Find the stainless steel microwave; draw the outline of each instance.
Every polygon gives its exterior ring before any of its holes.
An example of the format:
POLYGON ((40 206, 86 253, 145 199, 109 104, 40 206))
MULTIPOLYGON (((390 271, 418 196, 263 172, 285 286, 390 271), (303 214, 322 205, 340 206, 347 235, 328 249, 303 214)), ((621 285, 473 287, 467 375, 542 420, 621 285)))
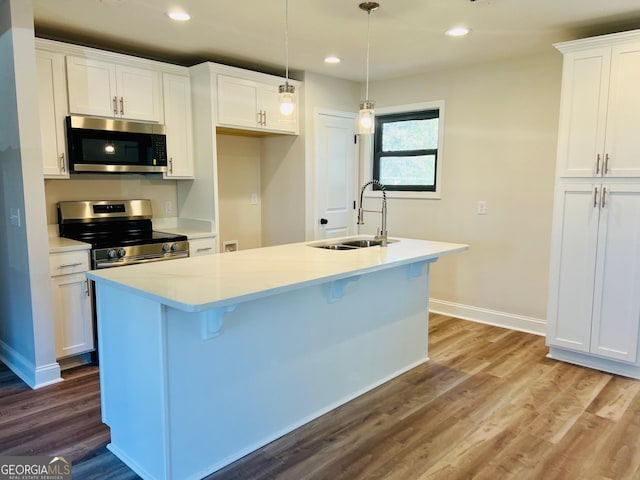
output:
POLYGON ((102 118, 75 116, 67 116, 66 121, 67 147, 70 173, 154 173, 167 171, 166 133, 164 125, 102 118))

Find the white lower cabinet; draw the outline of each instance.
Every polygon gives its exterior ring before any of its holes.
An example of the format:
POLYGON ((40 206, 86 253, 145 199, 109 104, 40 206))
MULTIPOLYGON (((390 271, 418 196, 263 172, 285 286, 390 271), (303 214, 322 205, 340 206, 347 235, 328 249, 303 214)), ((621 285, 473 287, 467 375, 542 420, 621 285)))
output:
POLYGON ((640 377, 640 359, 638 355, 638 340, 640 321, 640 183, 560 183, 557 189, 552 242, 547 344, 551 347, 550 356, 625 375, 640 377))
POLYGON ((216 237, 204 237, 206 238, 189 239, 189 249, 191 257, 205 255, 213 254, 218 252, 218 248, 217 241, 216 237))
POLYGON ((51 277, 56 358, 61 358, 93 351, 95 347, 94 339, 90 285, 84 274, 89 270, 89 255, 87 250, 50 254, 51 277))

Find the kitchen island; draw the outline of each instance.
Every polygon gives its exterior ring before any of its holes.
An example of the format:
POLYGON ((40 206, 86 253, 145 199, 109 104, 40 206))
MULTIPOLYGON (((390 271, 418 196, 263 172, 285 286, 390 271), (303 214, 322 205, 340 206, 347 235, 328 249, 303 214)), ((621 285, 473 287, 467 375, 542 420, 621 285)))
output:
POLYGON ((144 479, 199 479, 344 403, 428 360, 427 343, 429 281, 429 265, 441 256, 466 250, 466 245, 397 238, 387 246, 342 250, 314 248, 317 242, 292 244, 89 272, 88 277, 95 281, 101 378, 102 419, 111 429, 110 450, 144 479))

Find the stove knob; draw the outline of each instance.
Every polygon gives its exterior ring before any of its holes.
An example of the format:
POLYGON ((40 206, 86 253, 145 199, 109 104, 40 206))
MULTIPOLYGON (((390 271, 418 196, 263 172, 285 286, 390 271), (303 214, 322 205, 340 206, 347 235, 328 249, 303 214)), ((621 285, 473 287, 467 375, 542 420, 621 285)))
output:
POLYGON ((179 247, 180 246, 176 243, 173 243, 171 246, 171 251, 177 251, 179 247))
POLYGON ((171 248, 170 244, 168 243, 164 243, 162 246, 163 253, 164 252, 169 252, 171 248))
POLYGON ((110 258, 115 258, 117 255, 117 253, 115 249, 111 249, 107 252, 107 256, 110 258))
POLYGON ((126 254, 126 250, 124 248, 120 248, 117 253, 119 257, 124 257, 126 254))

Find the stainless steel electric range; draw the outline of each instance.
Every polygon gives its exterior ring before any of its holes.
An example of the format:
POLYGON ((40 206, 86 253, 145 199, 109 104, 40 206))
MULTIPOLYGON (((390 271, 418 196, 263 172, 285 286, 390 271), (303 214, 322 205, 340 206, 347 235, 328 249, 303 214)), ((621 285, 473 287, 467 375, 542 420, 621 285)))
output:
POLYGON ((154 231, 152 227, 152 214, 151 201, 147 199, 142 200, 90 201, 66 201, 58 203, 58 217, 59 233, 61 237, 69 238, 91 244, 91 268, 97 269, 189 257, 189 245, 186 236, 154 231))

